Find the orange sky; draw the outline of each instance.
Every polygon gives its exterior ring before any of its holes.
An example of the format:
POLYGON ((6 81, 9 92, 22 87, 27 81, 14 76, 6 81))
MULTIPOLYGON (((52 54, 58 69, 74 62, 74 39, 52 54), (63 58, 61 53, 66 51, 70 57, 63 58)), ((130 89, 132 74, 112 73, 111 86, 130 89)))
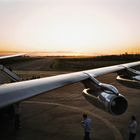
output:
POLYGON ((71 52, 84 53, 105 54, 126 53, 124 52, 133 53, 140 53, 140 27, 139 29, 140 21, 140 1, 138 0, 72 0, 27 0, 20 1, 14 0, 2 0, 0 3, 0 44, 0 51, 8 51, 39 52, 43 51, 48 52, 71 52))

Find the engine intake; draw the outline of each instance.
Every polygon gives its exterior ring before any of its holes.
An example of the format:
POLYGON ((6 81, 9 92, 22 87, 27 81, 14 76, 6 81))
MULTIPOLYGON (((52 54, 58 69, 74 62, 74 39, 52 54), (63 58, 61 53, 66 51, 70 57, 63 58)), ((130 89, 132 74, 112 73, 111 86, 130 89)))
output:
POLYGON ((123 114, 126 110, 128 106, 127 101, 124 97, 123 95, 119 94, 118 95, 114 94, 110 94, 109 92, 105 91, 100 91, 102 90, 95 91, 88 89, 84 89, 83 92, 84 97, 92 104, 97 107, 104 110, 105 111, 113 115, 119 115, 123 114))

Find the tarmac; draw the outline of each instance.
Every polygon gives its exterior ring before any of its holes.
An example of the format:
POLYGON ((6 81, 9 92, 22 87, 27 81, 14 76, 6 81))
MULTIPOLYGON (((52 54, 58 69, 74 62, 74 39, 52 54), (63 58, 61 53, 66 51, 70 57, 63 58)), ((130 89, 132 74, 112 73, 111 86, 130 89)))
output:
MULTIPOLYGON (((82 117, 82 113, 87 113, 92 120, 93 125, 92 126, 91 140, 127 140, 128 136, 127 127, 128 122, 132 114, 136 114, 139 123, 140 110, 139 112, 139 104, 140 106, 139 99, 140 95, 138 95, 139 90, 127 88, 117 83, 114 79, 115 74, 110 74, 98 79, 107 83, 111 83, 117 87, 121 91, 119 92, 124 92, 129 102, 129 107, 126 113, 120 116, 116 117, 109 114, 96 108, 86 101, 82 95, 83 85, 79 83, 67 86, 44 94, 28 100, 21 103, 21 128, 17 131, 13 130, 12 122, 10 125, 12 126, 7 126, 2 130, 1 137, 2 140, 83 140, 84 131, 81 125, 82 117)), ((138 133, 136 140, 139 140, 140 137, 138 133)), ((140 130, 138 127, 138 132, 140 132, 140 130)))
POLYGON ((3 140, 47 140, 78 140, 83 139, 83 136, 84 132, 82 126, 81 127, 82 115, 83 113, 87 113, 90 117, 92 119, 93 123, 94 124, 92 129, 91 138, 95 140, 102 139, 99 137, 103 137, 105 139, 109 139, 105 136, 107 136, 113 140, 123 140, 123 139, 120 133, 115 126, 105 119, 89 111, 76 107, 62 104, 45 102, 41 101, 42 102, 36 101, 24 101, 21 106, 22 110, 21 123, 21 127, 19 130, 15 131, 12 125, 14 125, 11 123, 8 130, 9 131, 5 130, 6 134, 2 136, 3 140), (94 125, 98 126, 95 131, 94 130, 94 125))

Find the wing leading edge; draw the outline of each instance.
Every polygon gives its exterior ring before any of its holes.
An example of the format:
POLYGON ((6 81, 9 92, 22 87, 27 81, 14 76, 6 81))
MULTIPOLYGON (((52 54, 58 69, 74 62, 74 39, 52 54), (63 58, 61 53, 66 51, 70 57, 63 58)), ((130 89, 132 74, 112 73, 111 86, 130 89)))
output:
POLYGON ((50 77, 43 78, 32 80, 25 81, 13 83, 5 84, 0 86, 0 108, 7 106, 14 103, 19 102, 26 99, 33 97, 54 89, 62 87, 66 85, 67 85, 82 81, 87 79, 91 77, 89 76, 97 77, 105 74, 114 72, 125 69, 127 67, 132 67, 140 64, 140 61, 137 62, 129 63, 112 66, 100 68, 95 69, 91 70, 77 72, 66 74, 59 75, 50 77))
POLYGON ((0 60, 2 60, 12 58, 16 57, 23 56, 26 54, 24 53, 20 54, 10 55, 4 56, 0 56, 0 60))

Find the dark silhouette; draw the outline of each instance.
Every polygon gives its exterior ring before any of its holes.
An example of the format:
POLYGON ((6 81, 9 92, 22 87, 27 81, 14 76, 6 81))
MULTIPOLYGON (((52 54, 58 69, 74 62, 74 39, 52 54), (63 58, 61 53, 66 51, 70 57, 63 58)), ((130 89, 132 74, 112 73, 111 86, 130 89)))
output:
POLYGON ((86 115, 88 114, 83 114, 83 118, 82 125, 84 129, 84 140, 90 140, 91 126, 91 119, 86 115))
POLYGON ((129 127, 129 140, 135 140, 136 137, 137 125, 136 117, 134 116, 132 116, 130 121, 129 124, 128 129, 129 127))
POLYGON ((14 122, 15 130, 19 130, 20 126, 20 110, 19 103, 15 103, 17 104, 14 104, 14 114, 15 118, 14 116, 14 122))

